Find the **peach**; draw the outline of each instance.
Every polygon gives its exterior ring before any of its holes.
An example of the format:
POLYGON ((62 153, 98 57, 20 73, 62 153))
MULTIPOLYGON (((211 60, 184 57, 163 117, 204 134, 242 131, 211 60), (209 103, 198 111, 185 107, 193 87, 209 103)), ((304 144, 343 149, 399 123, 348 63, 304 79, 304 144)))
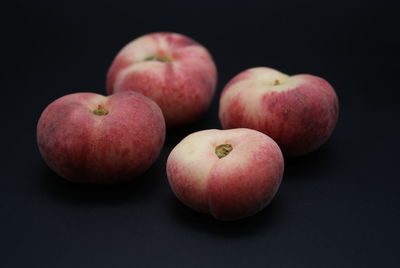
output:
POLYGON ((64 96, 51 103, 43 112, 37 124, 37 142, 41 155, 50 168, 63 178, 71 181, 85 183, 114 183, 131 179, 141 174, 150 167, 157 158, 162 148, 165 137, 165 122, 160 108, 151 100, 141 94, 132 92, 125 92, 112 95, 108 97, 93 93, 77 93, 64 96))
POLYGON ((205 47, 190 38, 178 33, 152 33, 137 38, 122 48, 113 61, 108 71, 106 87, 109 94, 124 91, 137 91, 152 99, 160 106, 165 118, 167 127, 174 127, 183 125, 196 119, 208 109, 215 91, 217 79, 216 67, 210 54, 205 47))
POLYGON ((283 175, 284 163, 281 151, 276 143, 266 135, 258 131, 241 128, 243 129, 221 130, 212 129, 200 131, 190 134, 179 143, 171 152, 167 161, 167 174, 170 185, 177 198, 189 207, 199 212, 212 214, 216 218, 222 220, 235 220, 249 216, 260 211, 272 200, 280 185, 283 175))
POLYGON ((224 129, 245 127, 261 131, 275 140, 279 145, 285 156, 296 156, 305 154, 314 150, 327 141, 333 131, 337 121, 339 111, 337 95, 331 85, 325 80, 319 77, 307 74, 289 76, 271 68, 263 67, 247 69, 234 77, 224 88, 220 98, 219 119, 224 129))

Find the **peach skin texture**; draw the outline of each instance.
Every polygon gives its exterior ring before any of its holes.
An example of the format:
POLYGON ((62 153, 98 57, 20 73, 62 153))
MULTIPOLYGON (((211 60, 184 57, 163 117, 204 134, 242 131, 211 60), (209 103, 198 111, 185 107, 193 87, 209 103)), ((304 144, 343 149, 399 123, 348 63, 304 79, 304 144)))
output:
POLYGON ((152 33, 137 38, 122 48, 113 61, 108 72, 106 85, 108 94, 125 91, 137 91, 154 100, 160 107, 164 115, 167 127, 177 127, 193 121, 208 109, 215 91, 217 80, 217 71, 213 60, 207 49, 195 41, 183 35, 175 33, 152 33))
POLYGON ((243 129, 221 130, 211 129, 193 133, 182 140, 171 152, 167 161, 167 174, 170 185, 178 199, 189 207, 199 212, 212 214, 215 218, 226 221, 240 219, 256 213, 261 210, 272 200, 278 189, 282 179, 284 167, 284 161, 281 151, 276 143, 265 134, 251 129, 243 129), (232 149, 226 156, 219 158, 216 153, 216 146, 229 144, 232 149))
POLYGON ((219 117, 222 126, 226 129, 243 127, 258 130, 268 135, 278 143, 285 156, 296 156, 305 154, 316 149, 328 140, 335 127, 339 112, 338 100, 335 91, 329 83, 320 77, 304 74, 289 76, 273 69, 265 67, 259 67, 246 70, 234 77, 224 88, 220 98, 219 117))
POLYGON ((85 183, 114 183, 131 179, 141 174, 151 166, 157 158, 163 146, 165 137, 165 123, 161 110, 153 101, 138 93, 129 92, 115 94, 108 97, 93 93, 77 93, 64 96, 51 103, 43 112, 37 125, 37 142, 41 155, 50 168, 67 180, 85 183))

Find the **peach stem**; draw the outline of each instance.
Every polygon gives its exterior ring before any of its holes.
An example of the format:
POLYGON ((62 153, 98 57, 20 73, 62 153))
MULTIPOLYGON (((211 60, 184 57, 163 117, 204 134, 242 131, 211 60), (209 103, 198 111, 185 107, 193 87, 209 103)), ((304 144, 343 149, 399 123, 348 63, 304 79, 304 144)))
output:
POLYGON ((172 60, 172 58, 168 56, 164 55, 151 55, 144 59, 146 61, 154 61, 167 62, 171 62, 172 60))
POLYGON ((98 107, 94 110, 93 111, 94 114, 99 115, 107 115, 109 113, 108 110, 105 109, 102 105, 98 105, 98 107))
POLYGON ((222 145, 218 145, 215 149, 215 154, 219 157, 217 158, 222 158, 228 155, 233 149, 233 147, 229 144, 220 144, 222 145))

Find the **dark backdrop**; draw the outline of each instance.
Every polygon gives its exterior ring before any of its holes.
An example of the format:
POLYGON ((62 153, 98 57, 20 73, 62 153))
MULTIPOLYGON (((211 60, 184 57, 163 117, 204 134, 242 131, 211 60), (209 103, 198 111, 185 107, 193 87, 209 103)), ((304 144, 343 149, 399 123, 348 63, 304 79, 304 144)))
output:
POLYGON ((2 4, 1 119, 0 241, 0 267, 214 267, 399 267, 400 203, 398 166, 399 134, 399 52, 398 3, 387 1, 257 1, 228 2, 204 1, 200 2, 166 1, 159 3, 151 1, 42 1, 9 1, 2 4), (212 107, 200 120, 189 126, 168 133, 165 147, 157 162, 145 175, 133 182, 106 187, 77 185, 65 181, 49 170, 40 157, 35 140, 35 127, 41 112, 50 102, 65 94, 80 91, 105 92, 105 74, 113 58, 120 48, 135 37, 154 31, 173 31, 186 34, 206 46, 214 56, 219 72, 218 88, 212 107), (247 68, 261 65, 273 67, 290 74, 311 73, 326 78, 337 91, 340 102, 340 117, 336 130, 327 144, 309 155, 287 161, 283 183, 274 201, 262 212, 245 220, 229 223, 219 222, 208 216, 195 213, 178 202, 173 195, 166 180, 165 167, 166 158, 177 142, 190 132, 207 128, 220 128, 217 116, 219 95, 225 83, 237 73, 247 68))

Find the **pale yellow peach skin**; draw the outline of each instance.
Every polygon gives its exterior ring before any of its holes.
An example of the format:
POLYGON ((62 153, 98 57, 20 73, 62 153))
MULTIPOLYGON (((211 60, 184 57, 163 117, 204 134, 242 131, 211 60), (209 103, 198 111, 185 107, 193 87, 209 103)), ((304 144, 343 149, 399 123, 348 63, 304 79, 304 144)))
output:
POLYGON ((215 91, 217 79, 216 67, 210 54, 205 47, 186 36, 176 33, 152 33, 140 37, 127 44, 117 55, 109 69, 107 76, 107 92, 110 94, 123 91, 137 91, 152 99, 160 106, 165 118, 167 127, 177 127, 193 121, 208 109, 215 91))
POLYGON ((339 109, 337 96, 331 85, 320 77, 304 74, 289 76, 274 69, 263 67, 247 69, 234 77, 224 88, 220 99, 219 118, 223 128, 227 129, 244 127, 254 129, 265 133, 277 142, 285 156, 298 156, 313 151, 327 141, 333 131, 338 119, 339 109))
POLYGON ((265 134, 251 129, 243 129, 221 130, 212 129, 192 133, 181 141, 171 152, 167 161, 167 173, 169 182, 173 191, 179 200, 196 211, 212 214, 216 218, 222 220, 237 220, 259 212, 272 200, 280 185, 283 175, 284 163, 282 154, 277 144, 265 134))

